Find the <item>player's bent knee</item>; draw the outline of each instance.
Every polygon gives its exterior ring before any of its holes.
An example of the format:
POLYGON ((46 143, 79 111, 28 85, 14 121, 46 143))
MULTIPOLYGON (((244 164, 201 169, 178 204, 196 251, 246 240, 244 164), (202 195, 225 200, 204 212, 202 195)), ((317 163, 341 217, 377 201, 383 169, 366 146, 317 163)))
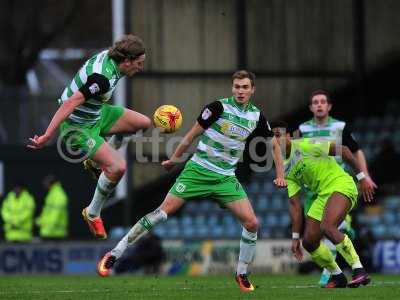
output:
POLYGON ((321 223, 321 230, 324 236, 326 236, 330 239, 332 239, 332 238, 338 230, 335 225, 325 223, 321 223))
POLYGON ((124 174, 125 173, 127 168, 127 164, 125 160, 121 160, 119 161, 114 163, 114 164, 110 169, 110 173, 115 177, 121 178, 124 174))
POLYGON ((314 241, 306 239, 306 237, 304 237, 302 241, 302 245, 306 251, 310 252, 308 253, 315 251, 317 249, 318 245, 316 245, 314 241))
POLYGON ((259 227, 259 222, 257 218, 255 217, 245 222, 244 223, 243 225, 246 229, 247 230, 251 232, 257 232, 259 227))

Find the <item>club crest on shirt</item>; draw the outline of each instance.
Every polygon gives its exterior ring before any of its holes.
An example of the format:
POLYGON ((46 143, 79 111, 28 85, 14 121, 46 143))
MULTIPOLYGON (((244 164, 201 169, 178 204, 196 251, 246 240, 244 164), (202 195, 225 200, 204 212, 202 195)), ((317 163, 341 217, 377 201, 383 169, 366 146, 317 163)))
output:
POLYGON ((89 86, 89 90, 92 95, 95 94, 100 91, 100 88, 98 84, 97 83, 93 83, 93 84, 89 86))
POLYGON ((207 120, 212 114, 212 112, 207 108, 205 108, 204 111, 203 111, 201 116, 203 120, 207 120))

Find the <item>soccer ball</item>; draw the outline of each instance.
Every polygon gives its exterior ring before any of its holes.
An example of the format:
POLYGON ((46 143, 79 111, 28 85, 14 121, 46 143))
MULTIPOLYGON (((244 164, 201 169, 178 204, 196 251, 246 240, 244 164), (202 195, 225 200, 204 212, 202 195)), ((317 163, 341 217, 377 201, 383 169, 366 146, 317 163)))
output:
POLYGON ((170 133, 174 132, 180 128, 182 124, 182 120, 183 120, 182 114, 178 108, 172 105, 162 105, 154 112, 153 119, 156 127, 160 128, 166 133, 170 133))

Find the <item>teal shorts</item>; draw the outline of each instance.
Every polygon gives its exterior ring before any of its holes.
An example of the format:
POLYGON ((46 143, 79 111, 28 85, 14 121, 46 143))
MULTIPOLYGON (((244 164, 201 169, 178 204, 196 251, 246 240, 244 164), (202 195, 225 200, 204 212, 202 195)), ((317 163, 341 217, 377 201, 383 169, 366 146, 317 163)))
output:
POLYGON ((175 184, 172 187, 169 192, 174 195, 185 200, 204 198, 208 198, 216 201, 223 208, 227 203, 240 200, 247 199, 248 197, 241 184, 235 176, 226 176, 207 169, 190 160, 186 164, 184 169, 176 180, 175 184))
POLYGON ((340 193, 345 196, 351 203, 351 207, 349 211, 357 204, 358 193, 356 185, 352 177, 350 176, 342 176, 335 179, 329 186, 329 188, 323 190, 317 194, 315 198, 307 212, 307 216, 308 216, 316 220, 321 221, 323 216, 325 207, 329 198, 330 198, 332 194, 336 192, 340 193))
POLYGON ((124 108, 120 106, 116 106, 108 104, 103 104, 101 110, 101 116, 99 121, 93 125, 78 124, 68 120, 61 123, 60 128, 60 135, 62 136, 63 142, 69 146, 74 151, 81 151, 87 154, 87 158, 91 158, 105 141, 104 138, 112 127, 123 114, 124 112, 124 108))

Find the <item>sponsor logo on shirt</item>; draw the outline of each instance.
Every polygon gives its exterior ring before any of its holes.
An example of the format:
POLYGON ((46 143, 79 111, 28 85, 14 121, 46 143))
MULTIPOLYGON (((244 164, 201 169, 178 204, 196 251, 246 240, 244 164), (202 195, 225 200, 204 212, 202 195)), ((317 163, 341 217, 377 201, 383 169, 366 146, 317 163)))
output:
POLYGON ((223 122, 221 126, 221 130, 224 134, 224 135, 232 137, 239 137, 240 140, 244 140, 248 137, 249 133, 249 131, 244 128, 241 127, 228 122, 223 122))
POLYGON ((97 83, 93 83, 93 84, 89 86, 89 90, 91 94, 95 94, 100 91, 100 88, 98 84, 97 83))

